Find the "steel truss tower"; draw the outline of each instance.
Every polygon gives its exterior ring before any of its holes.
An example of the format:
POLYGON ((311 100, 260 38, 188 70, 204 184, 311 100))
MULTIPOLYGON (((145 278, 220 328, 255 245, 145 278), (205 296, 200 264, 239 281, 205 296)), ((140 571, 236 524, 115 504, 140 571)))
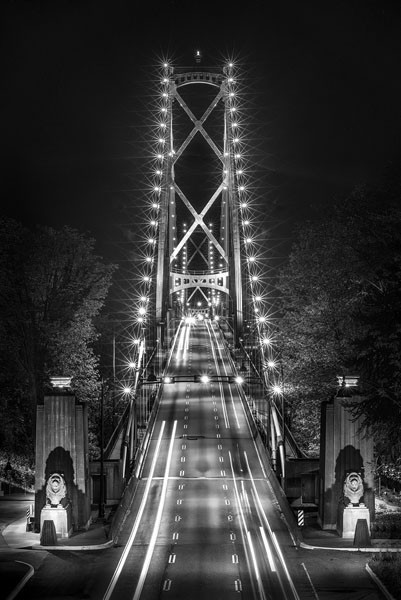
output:
POLYGON ((174 69, 165 63, 162 71, 160 113, 160 133, 157 172, 160 176, 159 195, 159 223, 155 315, 161 337, 161 326, 174 317, 203 312, 211 316, 218 315, 231 320, 236 342, 242 333, 243 323, 243 296, 240 251, 240 234, 237 162, 239 158, 235 135, 236 96, 233 64, 228 64, 221 72, 198 66, 194 69, 174 69))

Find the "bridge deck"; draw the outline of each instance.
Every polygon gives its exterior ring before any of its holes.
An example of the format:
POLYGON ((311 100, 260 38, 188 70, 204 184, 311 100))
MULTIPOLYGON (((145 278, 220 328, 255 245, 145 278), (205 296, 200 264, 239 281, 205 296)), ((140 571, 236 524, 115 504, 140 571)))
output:
POLYGON ((176 599, 219 598, 250 598, 297 598, 279 545, 292 546, 291 539, 280 515, 266 469, 266 462, 262 461, 236 384, 223 381, 235 375, 218 330, 208 320, 192 324, 182 324, 177 333, 167 373, 178 378, 174 384, 165 385, 148 451, 139 482, 119 538, 122 548, 119 566, 110 563, 110 584, 104 598, 155 599, 168 592, 168 597, 176 599), (205 373, 216 376, 220 379, 206 384, 195 382, 193 377, 205 373), (189 381, 178 381, 185 376, 189 381))

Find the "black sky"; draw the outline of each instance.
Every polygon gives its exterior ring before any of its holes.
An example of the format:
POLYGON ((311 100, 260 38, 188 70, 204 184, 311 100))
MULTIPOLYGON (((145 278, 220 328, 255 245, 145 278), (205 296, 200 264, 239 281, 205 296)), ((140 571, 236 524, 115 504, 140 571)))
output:
POLYGON ((179 1, 156 2, 20 1, 2 3, 1 13, 1 92, 0 96, 2 213, 24 221, 58 226, 68 224, 93 234, 104 257, 118 257, 117 247, 124 244, 122 225, 127 210, 140 204, 148 167, 147 145, 152 89, 157 87, 157 66, 161 58, 170 57, 178 67, 192 62, 194 48, 201 47, 207 63, 218 62, 229 55, 238 57, 249 90, 243 100, 249 111, 250 134, 255 136, 258 184, 275 221, 277 238, 291 236, 294 222, 313 213, 313 205, 330 202, 359 184, 376 180, 390 160, 400 156, 401 112, 401 12, 398 3, 384 0, 275 2, 249 0, 244 3, 179 1))

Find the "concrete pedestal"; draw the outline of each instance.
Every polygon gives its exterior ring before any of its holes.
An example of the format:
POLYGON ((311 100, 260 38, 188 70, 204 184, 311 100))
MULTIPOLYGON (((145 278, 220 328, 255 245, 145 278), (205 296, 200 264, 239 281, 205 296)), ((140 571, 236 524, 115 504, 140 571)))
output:
POLYGON ((343 537, 341 538, 354 539, 355 532, 357 521, 360 519, 365 519, 367 522, 369 532, 370 530, 370 516, 369 509, 364 506, 349 506, 344 509, 343 513, 342 526, 342 531, 337 532, 343 537))
POLYGON ((50 520, 54 522, 56 533, 58 537, 65 538, 69 538, 72 533, 71 512, 70 506, 66 508, 50 507, 45 507, 41 510, 40 521, 40 527, 42 531, 43 522, 46 520, 50 520))

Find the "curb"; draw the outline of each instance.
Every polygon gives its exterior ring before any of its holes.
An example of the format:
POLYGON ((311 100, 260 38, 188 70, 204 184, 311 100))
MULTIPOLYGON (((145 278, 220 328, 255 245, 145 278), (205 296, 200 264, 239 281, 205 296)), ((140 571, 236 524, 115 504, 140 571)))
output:
POLYGON ((310 550, 327 550, 334 551, 357 552, 364 552, 369 553, 376 552, 380 553, 389 552, 401 552, 401 547, 394 548, 394 547, 387 548, 385 547, 330 547, 310 545, 304 542, 299 542, 299 547, 310 550))
POLYGON ((369 566, 370 565, 366 564, 365 568, 371 578, 380 590, 383 593, 387 600, 395 600, 395 599, 392 595, 387 589, 386 587, 379 578, 373 571, 369 566))
POLYGON ((16 560, 15 562, 28 566, 28 571, 14 589, 7 597, 6 600, 13 600, 19 593, 26 584, 30 578, 34 575, 34 570, 33 566, 28 563, 21 561, 16 560))
POLYGON ((68 546, 64 545, 64 546, 60 545, 52 546, 43 546, 39 544, 32 545, 31 548, 33 550, 37 550, 46 551, 50 550, 55 551, 59 550, 64 551, 70 551, 85 550, 83 551, 92 550, 102 550, 110 548, 115 545, 114 540, 110 540, 102 544, 84 545, 78 545, 74 546, 72 545, 68 546))

